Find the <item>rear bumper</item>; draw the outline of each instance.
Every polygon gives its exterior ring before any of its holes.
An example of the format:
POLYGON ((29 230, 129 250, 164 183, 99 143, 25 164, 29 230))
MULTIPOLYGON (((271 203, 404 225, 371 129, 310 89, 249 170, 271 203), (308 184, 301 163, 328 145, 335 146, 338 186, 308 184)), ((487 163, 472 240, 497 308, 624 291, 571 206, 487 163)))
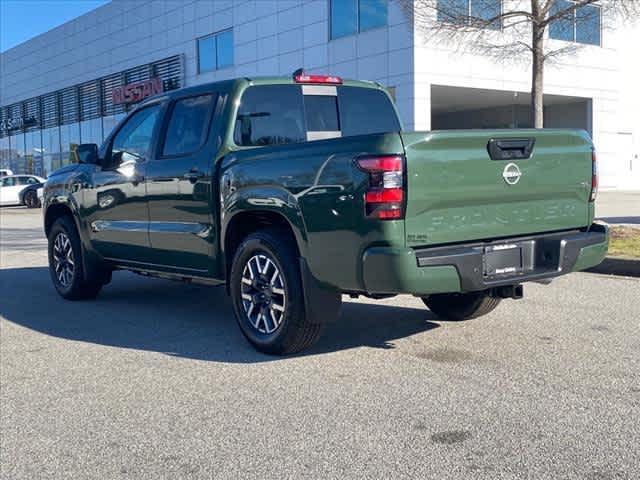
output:
POLYGON ((436 293, 475 291, 501 286, 548 279, 572 272, 586 269, 599 264, 606 256, 609 240, 609 231, 606 225, 595 223, 585 232, 575 231, 536 235, 492 242, 480 242, 453 246, 418 249, 383 247, 373 247, 366 250, 363 256, 363 282, 367 293, 407 293, 421 295, 436 293), (506 243, 515 244, 522 248, 523 270, 516 273, 485 276, 485 247, 506 243))

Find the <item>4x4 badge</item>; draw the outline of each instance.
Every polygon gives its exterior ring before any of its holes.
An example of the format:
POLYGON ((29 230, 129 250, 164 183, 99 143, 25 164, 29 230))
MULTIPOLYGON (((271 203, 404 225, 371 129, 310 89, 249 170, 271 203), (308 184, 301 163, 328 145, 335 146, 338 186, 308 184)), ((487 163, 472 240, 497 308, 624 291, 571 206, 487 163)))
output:
POLYGON ((518 166, 514 163, 509 163, 503 170, 502 176, 505 182, 510 185, 514 185, 518 183, 522 175, 522 174, 518 166))

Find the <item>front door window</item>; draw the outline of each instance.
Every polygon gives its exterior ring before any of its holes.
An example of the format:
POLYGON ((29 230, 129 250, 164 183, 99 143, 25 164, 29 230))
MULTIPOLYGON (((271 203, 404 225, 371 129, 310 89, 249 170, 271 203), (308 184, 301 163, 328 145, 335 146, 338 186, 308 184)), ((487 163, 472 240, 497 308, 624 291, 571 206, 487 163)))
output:
POLYGON ((113 141, 110 154, 111 166, 117 166, 129 161, 139 162, 148 158, 150 153, 154 131, 160 114, 160 105, 155 105, 143 109, 133 115, 123 126, 116 135, 113 141))

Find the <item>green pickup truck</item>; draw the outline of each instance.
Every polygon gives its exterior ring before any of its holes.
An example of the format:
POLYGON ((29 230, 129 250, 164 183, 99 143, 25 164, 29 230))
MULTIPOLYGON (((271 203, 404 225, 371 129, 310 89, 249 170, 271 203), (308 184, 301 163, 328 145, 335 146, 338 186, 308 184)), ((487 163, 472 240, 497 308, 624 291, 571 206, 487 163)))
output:
POLYGON ((607 252, 609 236, 606 226, 593 222, 597 183, 596 162, 592 143, 586 132, 569 130, 491 130, 403 132, 393 102, 379 84, 297 72, 290 78, 241 78, 172 91, 143 101, 118 125, 102 145, 82 144, 76 152, 80 162, 55 171, 46 182, 43 205, 51 278, 60 296, 72 300, 94 298, 116 269, 126 269, 143 275, 226 286, 241 330, 254 347, 269 354, 287 354, 307 348, 318 339, 325 324, 338 318, 342 294, 380 298, 407 293, 421 298, 432 312, 443 319, 462 320, 490 313, 503 298, 522 298, 524 281, 548 282, 554 277, 600 264, 607 252))

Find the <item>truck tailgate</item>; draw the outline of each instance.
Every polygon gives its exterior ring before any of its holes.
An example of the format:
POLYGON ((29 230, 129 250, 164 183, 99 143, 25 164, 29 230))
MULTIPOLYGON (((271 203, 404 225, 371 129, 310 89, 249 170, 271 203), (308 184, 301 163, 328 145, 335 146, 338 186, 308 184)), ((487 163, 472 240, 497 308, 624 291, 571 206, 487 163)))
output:
POLYGON ((592 144, 586 132, 569 130, 479 130, 475 131, 443 131, 402 133, 407 163, 407 187, 406 230, 407 245, 412 247, 496 238, 584 227, 590 223, 592 212, 589 202, 592 170, 591 159, 592 144))

